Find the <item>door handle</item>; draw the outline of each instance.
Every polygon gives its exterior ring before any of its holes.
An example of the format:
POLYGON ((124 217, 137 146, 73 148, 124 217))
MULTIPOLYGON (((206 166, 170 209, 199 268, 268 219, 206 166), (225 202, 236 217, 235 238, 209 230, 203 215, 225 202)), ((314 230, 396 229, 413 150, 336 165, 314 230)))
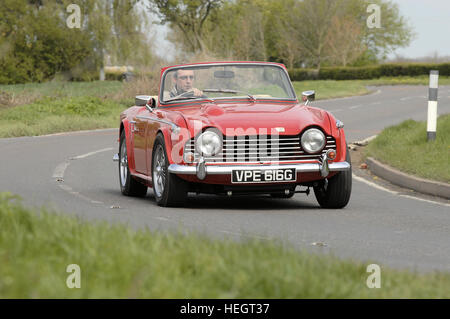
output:
POLYGON ((129 124, 130 122, 130 126, 132 133, 137 132, 139 132, 139 130, 136 126, 136 121, 130 121, 129 124))

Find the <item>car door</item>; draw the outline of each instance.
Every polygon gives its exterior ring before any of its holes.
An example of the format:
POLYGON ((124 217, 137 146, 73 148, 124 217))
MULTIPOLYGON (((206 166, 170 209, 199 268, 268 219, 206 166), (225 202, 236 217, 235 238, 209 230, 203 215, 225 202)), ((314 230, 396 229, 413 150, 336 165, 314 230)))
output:
POLYGON ((144 106, 136 115, 136 116, 132 122, 132 131, 134 143, 134 154, 135 166, 136 172, 147 175, 147 150, 146 143, 147 145, 146 136, 146 132, 148 124, 148 111, 144 106))

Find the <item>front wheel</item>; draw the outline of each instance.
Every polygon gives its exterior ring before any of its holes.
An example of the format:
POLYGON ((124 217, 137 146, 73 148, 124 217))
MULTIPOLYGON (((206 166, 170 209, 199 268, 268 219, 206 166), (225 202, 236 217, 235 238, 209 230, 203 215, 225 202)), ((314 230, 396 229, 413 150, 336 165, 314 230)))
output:
POLYGON ((155 199, 158 205, 164 207, 183 206, 187 197, 188 186, 186 182, 174 174, 168 173, 168 163, 167 154, 164 141, 162 134, 158 134, 155 141, 152 158, 152 183, 155 199))
POLYGON ((326 181, 321 182, 319 185, 314 187, 314 192, 317 200, 321 207, 326 208, 341 208, 345 207, 348 203, 350 198, 352 187, 352 174, 350 153, 347 147, 346 161, 351 164, 349 170, 340 172, 335 175, 326 181))

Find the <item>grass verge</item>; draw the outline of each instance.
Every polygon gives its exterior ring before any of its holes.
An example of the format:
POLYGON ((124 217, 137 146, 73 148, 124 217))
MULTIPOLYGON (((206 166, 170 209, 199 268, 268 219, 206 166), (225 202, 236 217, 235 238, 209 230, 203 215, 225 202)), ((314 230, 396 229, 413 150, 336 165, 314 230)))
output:
POLYGON ((135 231, 123 225, 110 225, 106 223, 87 223, 71 217, 53 214, 43 210, 36 214, 23 207, 17 199, 8 193, 0 193, 0 298, 450 298, 450 273, 419 274, 382 268, 381 289, 370 289, 366 287, 367 274, 365 264, 339 260, 334 257, 302 253, 279 243, 252 240, 241 242, 229 240, 214 240, 197 235, 167 234, 145 230, 135 231), (68 264, 78 264, 81 270, 81 289, 70 289, 65 285, 69 275, 66 271, 68 264))
MULTIPOLYGON (((316 90, 316 99, 318 100, 336 98, 367 94, 371 92, 367 88, 367 86, 398 85, 429 85, 429 76, 419 76, 417 77, 388 77, 370 80, 342 80, 338 81, 334 80, 300 81, 293 82, 294 88, 299 98, 302 92, 308 90, 316 90)), ((439 85, 450 85, 450 77, 439 77, 439 85)))
POLYGON ((365 156, 371 156, 381 161, 406 173, 429 179, 450 183, 450 113, 439 117, 437 123, 437 137, 435 141, 431 142, 427 142, 427 135, 426 122, 418 122, 411 120, 405 121, 398 125, 389 127, 384 130, 367 146, 365 156))
POLYGON ((129 105, 117 101, 101 99, 96 97, 82 96, 84 97, 73 97, 65 99, 51 98, 45 98, 30 104, 18 106, 0 111, 0 137, 33 136, 61 132, 80 130, 95 129, 113 127, 117 127, 119 122, 119 115, 122 110, 126 109, 129 105))
MULTIPOLYGON (((0 137, 30 136, 80 130, 117 127, 120 112, 133 104, 135 95, 142 94, 151 94, 157 92, 159 83, 156 79, 141 78, 137 81, 128 83, 113 81, 79 82, 55 82, 9 85, 0 85, 0 137), (88 110, 94 111, 89 114, 88 110)), ((317 100, 367 94, 371 92, 365 86, 372 85, 417 84, 427 84, 428 77, 400 77, 398 78, 383 78, 375 80, 360 80, 340 81, 328 80, 293 82, 294 88, 300 98, 302 91, 313 89, 317 91, 316 96, 317 100)), ((441 77, 440 84, 450 84, 450 78, 441 77)))

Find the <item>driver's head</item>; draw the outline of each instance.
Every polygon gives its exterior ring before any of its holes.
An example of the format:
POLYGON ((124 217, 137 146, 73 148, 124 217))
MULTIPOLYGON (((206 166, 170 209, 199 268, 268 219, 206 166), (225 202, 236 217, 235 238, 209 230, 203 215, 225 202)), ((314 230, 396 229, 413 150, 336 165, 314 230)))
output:
POLYGON ((188 91, 192 90, 193 86, 194 76, 194 71, 192 70, 176 70, 174 74, 173 80, 178 93, 180 94, 188 91))

